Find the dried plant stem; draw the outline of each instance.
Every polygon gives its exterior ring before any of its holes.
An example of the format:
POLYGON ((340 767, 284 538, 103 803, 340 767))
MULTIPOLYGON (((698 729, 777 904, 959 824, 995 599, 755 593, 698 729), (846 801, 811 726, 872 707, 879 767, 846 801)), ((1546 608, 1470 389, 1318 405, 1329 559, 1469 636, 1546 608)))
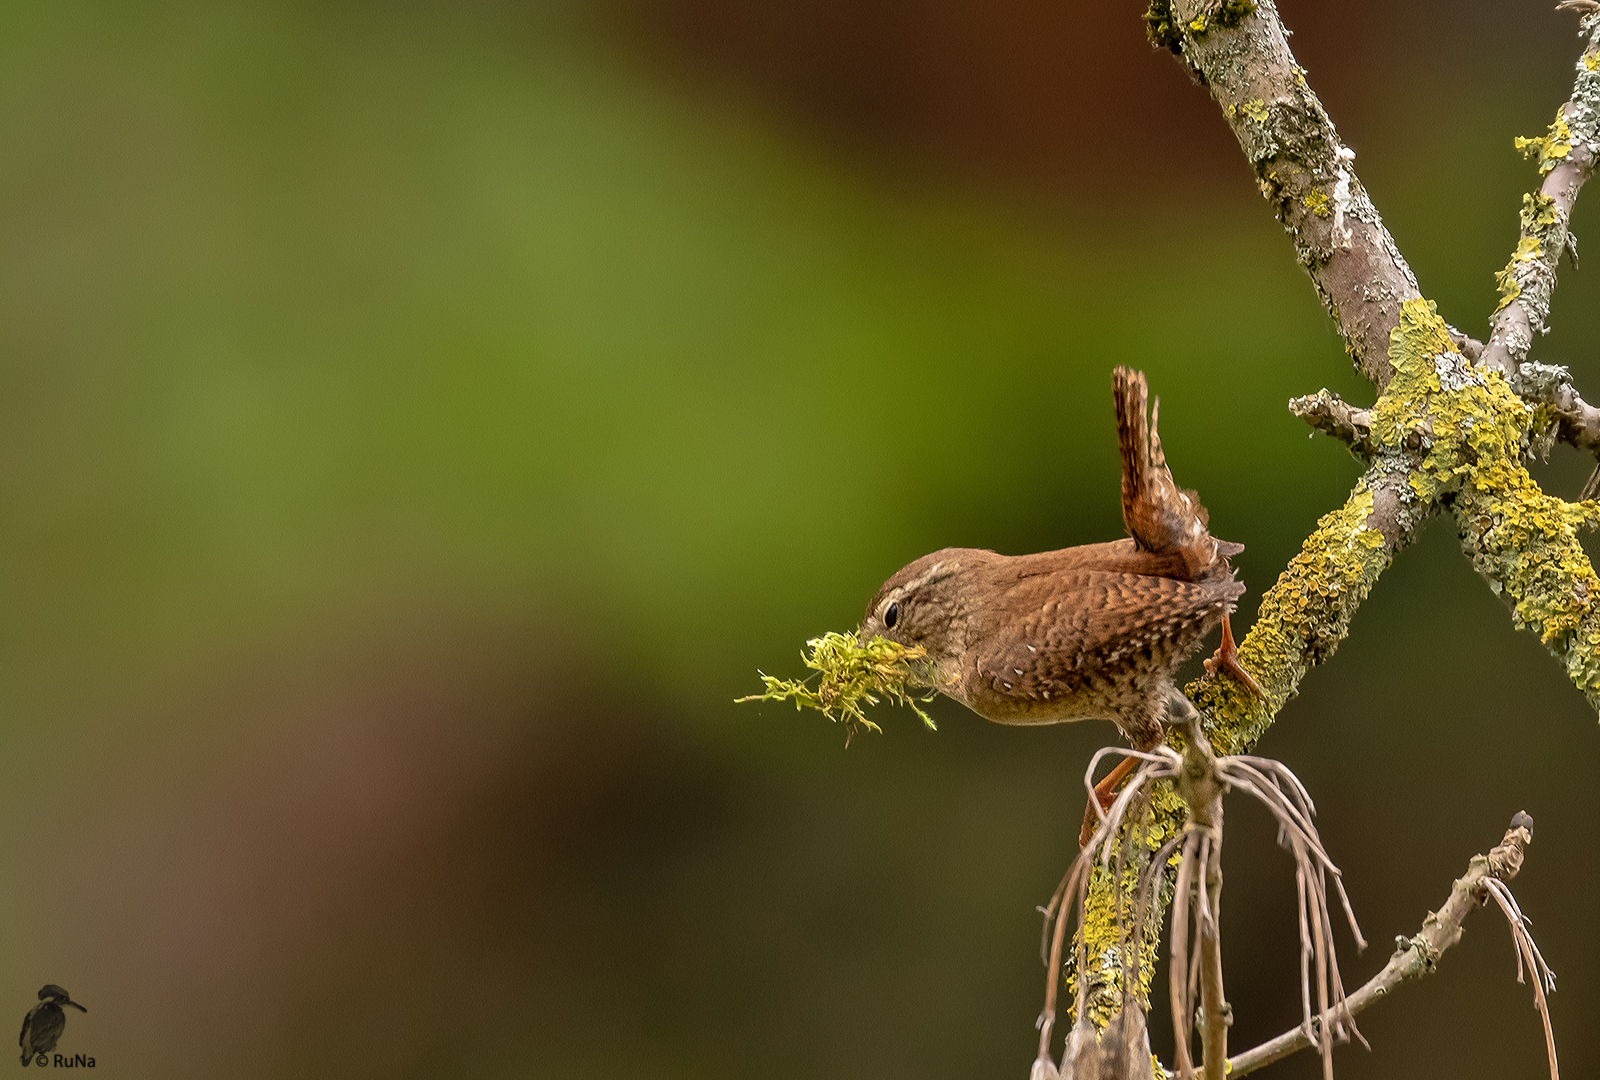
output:
POLYGON ((1191 831, 1185 836, 1173 904, 1171 939, 1171 963, 1169 989, 1176 1043, 1175 1060, 1181 1080, 1193 1080, 1193 1067, 1188 1034, 1192 1028, 1192 1010, 1188 989, 1189 950, 1187 940, 1190 922, 1188 908, 1197 851, 1200 843, 1200 835, 1191 831))
POLYGON ((1524 982, 1524 968, 1532 974, 1536 1008, 1540 1013, 1546 1038, 1548 1062, 1552 1080, 1559 1080, 1559 1070, 1546 993, 1554 991, 1555 978, 1542 957, 1527 928, 1528 920, 1522 913, 1508 887, 1501 881, 1492 877, 1486 880, 1489 895, 1493 897, 1504 913, 1510 925, 1518 961, 1518 982, 1524 982))
MULTIPOLYGON (((1500 844, 1487 855, 1477 855, 1471 860, 1466 874, 1455 882, 1449 897, 1437 913, 1430 914, 1417 935, 1397 939, 1398 948, 1381 972, 1345 1000, 1345 1007, 1352 1015, 1389 994, 1406 981, 1420 978, 1434 970, 1442 953, 1460 940, 1463 921, 1469 912, 1500 893, 1490 885, 1510 881, 1519 871, 1527 845, 1531 842, 1532 818, 1519 812, 1500 844)), ((1239 1054, 1229 1061, 1229 1077, 1240 1077, 1318 1043, 1320 1033, 1329 1030, 1338 1017, 1324 1006, 1316 1018, 1263 1044, 1239 1054)), ((1553 1078, 1555 1074, 1554 1042, 1549 1027, 1541 972, 1548 973, 1535 949, 1525 954, 1519 933, 1526 930, 1509 910, 1520 961, 1529 955, 1538 959, 1535 970, 1536 1000, 1544 1017, 1553 1078)))
POLYGON ((1224 1080, 1226 1073, 1228 1027, 1231 1023, 1231 1010, 1225 1001, 1220 936, 1220 900, 1222 881, 1220 858, 1221 846, 1222 810, 1220 796, 1214 803, 1211 811, 1213 835, 1207 838, 1206 851, 1200 865, 1201 901, 1206 915, 1200 929, 1200 988, 1205 1020, 1202 1030, 1202 1058, 1204 1080, 1224 1080))

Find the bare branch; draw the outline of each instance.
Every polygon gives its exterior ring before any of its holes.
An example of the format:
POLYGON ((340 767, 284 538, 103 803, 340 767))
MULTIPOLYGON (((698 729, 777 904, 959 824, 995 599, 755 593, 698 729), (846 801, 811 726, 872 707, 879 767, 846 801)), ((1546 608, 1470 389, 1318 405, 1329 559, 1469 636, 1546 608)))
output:
POLYGON ((1216 99, 1254 169, 1261 190, 1294 242, 1295 250, 1362 373, 1382 391, 1393 374, 1388 355, 1390 333, 1398 323, 1401 303, 1420 297, 1417 282, 1353 170, 1354 153, 1342 141, 1290 51, 1285 31, 1271 0, 1257 0, 1251 5, 1219 4, 1209 0, 1155 0, 1149 16, 1152 37, 1173 50, 1216 99), (1241 17, 1229 13, 1239 9, 1249 12, 1241 17))
POLYGON ((1323 389, 1314 394, 1291 399, 1288 406, 1290 413, 1306 421, 1313 428, 1343 441, 1359 456, 1370 456, 1371 415, 1370 410, 1357 407, 1342 400, 1338 394, 1323 389))
POLYGON ((1480 342, 1452 326, 1447 326, 1448 334, 1458 350, 1470 361, 1474 363, 1479 362, 1485 346, 1480 342))
POLYGON ((1544 179, 1537 194, 1524 195, 1519 243, 1507 267, 1496 275, 1502 299, 1491 320, 1490 334, 1481 359, 1482 364, 1511 376, 1525 359, 1534 337, 1544 332, 1559 259, 1569 244, 1568 225, 1573 204, 1600 154, 1600 13, 1585 13, 1580 25, 1587 46, 1577 63, 1573 97, 1561 106, 1545 137, 1515 140, 1518 148, 1537 160, 1544 179))
MULTIPOLYGON (((1527 845, 1531 843, 1532 818, 1519 811, 1499 845, 1487 855, 1474 856, 1465 875, 1454 883, 1450 896, 1438 912, 1429 915, 1416 936, 1396 938, 1397 950, 1381 971, 1347 999, 1347 1009, 1353 1014, 1391 993, 1406 981, 1418 979, 1434 970, 1442 954, 1460 940, 1465 915, 1491 898, 1491 882, 1509 882, 1521 868, 1527 845)), ((1315 1038, 1305 1027, 1325 1028, 1337 1020, 1334 1011, 1324 1010, 1317 1018, 1229 1060, 1229 1076, 1239 1077, 1315 1044, 1315 1038)), ((1549 1044, 1554 1067, 1553 1036, 1549 1044)), ((1536 990, 1542 1002, 1543 985, 1536 990)), ((1523 954, 1518 940, 1519 956, 1523 954)))

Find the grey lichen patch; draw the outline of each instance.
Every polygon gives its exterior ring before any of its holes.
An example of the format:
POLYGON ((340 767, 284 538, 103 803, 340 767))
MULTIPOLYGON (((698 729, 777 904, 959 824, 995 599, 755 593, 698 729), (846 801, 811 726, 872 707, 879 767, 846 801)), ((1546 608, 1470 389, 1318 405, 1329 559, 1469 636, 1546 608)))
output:
POLYGON ((1503 348, 1504 355, 1488 363, 1491 367, 1515 371, 1532 345, 1533 335, 1545 327, 1560 257, 1570 244, 1566 213, 1561 203, 1541 192, 1525 194, 1520 214, 1521 235, 1509 263, 1494 276, 1499 299, 1491 324, 1491 342, 1503 348))
POLYGON ((1529 362, 1520 365, 1508 382, 1519 397, 1533 406, 1534 415, 1529 434, 1529 456, 1546 460, 1561 432, 1562 414, 1559 410, 1559 404, 1575 395, 1570 370, 1563 366, 1529 362))
POLYGON ((1573 95, 1562 110, 1574 143, 1585 149, 1592 158, 1600 152, 1600 14, 1592 14, 1585 17, 1580 24, 1580 36, 1587 39, 1586 48, 1576 65, 1573 95))
POLYGON ((1565 215, 1551 198, 1539 192, 1525 194, 1519 215, 1521 234, 1517 247, 1506 267, 1496 273, 1495 279, 1499 300, 1495 311, 1499 312, 1516 300, 1521 302, 1531 326, 1543 326, 1548 314, 1549 297, 1555 285, 1555 268, 1567 239, 1565 215))

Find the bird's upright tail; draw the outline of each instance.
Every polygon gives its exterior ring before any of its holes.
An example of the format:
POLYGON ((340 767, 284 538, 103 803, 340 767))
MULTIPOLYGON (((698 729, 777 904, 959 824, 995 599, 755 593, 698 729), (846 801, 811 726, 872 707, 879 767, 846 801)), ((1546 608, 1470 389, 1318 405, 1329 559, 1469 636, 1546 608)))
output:
POLYGON ((1178 488, 1167 465, 1158 432, 1159 398, 1150 409, 1145 375, 1120 366, 1113 371, 1115 408, 1122 465, 1122 505, 1124 524, 1141 549, 1154 552, 1180 551, 1197 575, 1210 567, 1218 557, 1236 554, 1243 546, 1214 540, 1207 532, 1208 515, 1195 492, 1178 488))

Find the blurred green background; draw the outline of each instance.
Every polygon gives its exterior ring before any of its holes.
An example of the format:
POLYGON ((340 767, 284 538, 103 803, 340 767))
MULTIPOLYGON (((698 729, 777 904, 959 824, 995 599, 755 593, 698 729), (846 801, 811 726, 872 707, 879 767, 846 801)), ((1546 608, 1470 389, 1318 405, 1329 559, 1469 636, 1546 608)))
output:
MULTIPOLYGON (((880 580, 911 558, 950 543, 1021 553, 1120 536, 1108 371, 1123 363, 1149 372, 1175 473, 1203 494, 1219 536, 1246 543, 1242 622, 1318 516, 1342 502, 1360 466, 1286 414, 1285 399, 1326 385, 1370 402, 1207 95, 1143 41, 1140 4, 1061 0, 610 0, 605 4, 182 2, 117 5, 55 0, 0 8, 0 715, 4 716, 0 989, 17 1023, 46 981, 84 1001, 61 1046, 122 1077, 1023 1077, 1043 988, 1036 913, 1075 850, 1083 765, 1110 725, 1003 730, 941 701, 937 735, 903 713, 844 752, 841 730, 783 707, 733 706, 764 670, 794 675, 805 637, 852 626, 880 580)), ((1305 778, 1373 949, 1345 960, 1350 985, 1372 974, 1520 808, 1539 825, 1517 892, 1561 984, 1551 1006, 1568 1073, 1600 1068, 1591 1028, 1600 1000, 1595 717, 1530 635, 1517 635, 1440 520, 1385 576, 1337 658, 1311 676, 1260 747, 1305 778)), ((1531 176, 1510 139, 1542 131, 1570 83, 1575 25, 1540 2, 1286 4, 1295 46, 1427 293, 1454 323, 1481 336, 1531 176)), ((1498 914, 1480 913, 1437 976, 1362 1018, 1375 1052, 1341 1051, 1341 1076, 1540 1075, 1543 1037, 1498 914)), ((1263 815, 1240 802, 1231 812, 1225 928, 1236 1047, 1279 1032, 1298 1018, 1292 871, 1263 815)), ((1566 270, 1540 359, 1570 364, 1600 394, 1600 283, 1566 270)), ((1570 498, 1588 466, 1561 448, 1538 475, 1570 498)))

